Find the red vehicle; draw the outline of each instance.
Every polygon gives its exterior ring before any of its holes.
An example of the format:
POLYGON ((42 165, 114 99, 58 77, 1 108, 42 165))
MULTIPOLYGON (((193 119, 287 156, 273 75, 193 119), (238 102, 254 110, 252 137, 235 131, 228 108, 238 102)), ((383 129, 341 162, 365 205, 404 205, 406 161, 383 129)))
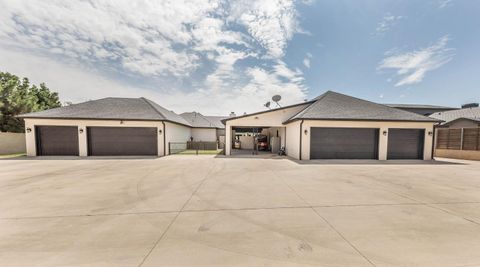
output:
POLYGON ((265 151, 269 149, 268 146, 268 139, 266 135, 260 134, 256 136, 256 142, 258 150, 260 150, 265 151))

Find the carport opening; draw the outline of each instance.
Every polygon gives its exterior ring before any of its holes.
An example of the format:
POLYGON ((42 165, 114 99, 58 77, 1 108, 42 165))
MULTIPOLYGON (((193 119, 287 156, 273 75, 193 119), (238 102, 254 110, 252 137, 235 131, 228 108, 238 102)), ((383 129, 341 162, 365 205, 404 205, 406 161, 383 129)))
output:
POLYGON ((284 148, 285 127, 232 127, 231 155, 244 155, 277 154, 284 148))

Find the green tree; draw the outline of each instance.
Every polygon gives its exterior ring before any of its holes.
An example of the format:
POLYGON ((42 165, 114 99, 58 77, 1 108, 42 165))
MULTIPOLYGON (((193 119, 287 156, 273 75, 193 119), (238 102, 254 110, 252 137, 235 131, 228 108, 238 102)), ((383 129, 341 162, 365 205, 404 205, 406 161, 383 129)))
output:
POLYGON ((30 84, 29 80, 26 78, 21 79, 14 75, 7 72, 0 72, 0 132, 24 132, 24 124, 23 119, 16 117, 17 115, 44 110, 61 106, 57 92, 51 92, 49 88, 43 83, 38 86, 30 84))

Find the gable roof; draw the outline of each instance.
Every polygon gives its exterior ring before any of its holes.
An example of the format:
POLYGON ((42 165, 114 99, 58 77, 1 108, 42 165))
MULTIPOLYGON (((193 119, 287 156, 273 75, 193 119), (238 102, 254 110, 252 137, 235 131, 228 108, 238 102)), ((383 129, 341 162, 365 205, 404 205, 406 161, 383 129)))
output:
POLYGON ((208 120, 214 124, 216 128, 223 129, 225 128, 225 126, 222 122, 222 120, 228 118, 227 116, 205 116, 208 120))
POLYGON ((237 116, 226 117, 221 120, 222 124, 224 124, 229 120, 233 120, 246 117, 262 114, 266 113, 273 112, 290 108, 305 105, 309 106, 308 105, 314 102, 314 100, 309 100, 311 101, 307 101, 300 103, 294 104, 271 109, 261 111, 237 116))
POLYGON ((286 123, 291 121, 304 119, 335 120, 368 120, 391 121, 411 121, 434 122, 438 122, 437 119, 431 118, 414 113, 406 111, 380 104, 364 100, 346 95, 331 91, 327 91, 327 92, 315 98, 314 102, 285 122, 286 123))
POLYGON ((104 98, 52 109, 38 112, 24 114, 19 116, 23 118, 39 118, 62 119, 80 119, 133 120, 164 121, 168 121, 188 126, 191 126, 186 120, 177 114, 164 108, 156 103, 145 98, 121 98, 107 97, 109 98, 104 98))
POLYGON ((225 126, 221 123, 222 118, 223 119, 227 117, 213 116, 205 116, 200 113, 196 112, 186 112, 179 115, 184 118, 192 127, 197 128, 222 128, 222 130, 225 126))
POLYGON ((447 123, 460 118, 464 118, 472 120, 479 120, 480 118, 480 107, 473 107, 471 108, 467 108, 448 111, 436 112, 430 115, 429 117, 441 120, 447 123))

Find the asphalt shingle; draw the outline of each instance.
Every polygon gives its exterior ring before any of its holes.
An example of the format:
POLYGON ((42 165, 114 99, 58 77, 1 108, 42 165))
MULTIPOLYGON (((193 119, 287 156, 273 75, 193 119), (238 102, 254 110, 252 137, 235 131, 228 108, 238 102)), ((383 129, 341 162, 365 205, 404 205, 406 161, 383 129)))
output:
POLYGON ((430 115, 430 117, 444 121, 444 123, 447 123, 460 118, 464 118, 476 121, 480 121, 480 107, 474 107, 472 108, 467 108, 455 110, 439 112, 434 113, 430 115))
POLYGON ((287 122, 300 119, 312 119, 335 120, 370 120, 393 121, 415 121, 436 122, 436 119, 427 117, 414 113, 394 108, 384 105, 360 99, 331 91, 328 91, 314 99, 314 102, 297 114, 290 118, 287 122))
POLYGON ((184 118, 192 127, 201 128, 222 128, 226 127, 221 123, 221 120, 226 118, 227 117, 213 116, 205 116, 200 113, 196 112, 186 112, 179 115, 184 118))
POLYGON ((191 126, 187 121, 177 114, 162 107, 153 101, 143 98, 117 98, 109 97, 104 99, 93 100, 77 104, 47 110, 43 111, 25 114, 18 116, 25 118, 44 118, 67 119, 108 119, 131 120, 169 121, 189 126, 191 126))

